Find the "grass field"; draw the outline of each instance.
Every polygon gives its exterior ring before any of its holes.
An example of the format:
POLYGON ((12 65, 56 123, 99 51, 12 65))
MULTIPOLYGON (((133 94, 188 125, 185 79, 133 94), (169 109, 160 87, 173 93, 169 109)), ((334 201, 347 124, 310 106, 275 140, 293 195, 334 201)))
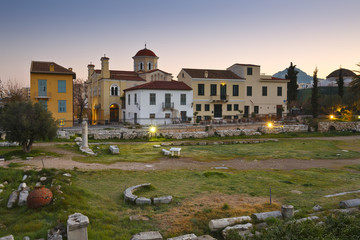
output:
POLYGON ((8 181, 4 192, 0 194, 0 237, 13 233, 16 239, 21 239, 26 235, 32 238, 40 238, 45 236, 47 229, 53 227, 59 222, 66 223, 67 216, 76 212, 81 212, 89 217, 90 223, 88 230, 90 239, 129 239, 134 234, 142 231, 159 230, 166 238, 184 233, 209 234, 208 225, 209 219, 245 215, 255 212, 279 209, 281 204, 291 204, 302 210, 297 217, 301 217, 311 212, 311 208, 316 204, 321 204, 325 209, 336 208, 340 200, 359 197, 359 193, 331 198, 323 198, 327 194, 359 189, 360 176, 358 172, 348 171, 347 169, 335 170, 320 169, 284 171, 170 171, 144 172, 122 171, 114 170, 81 172, 77 171, 71 171, 71 186, 68 179, 62 175, 63 171, 51 170, 44 170, 40 172, 31 171, 25 172, 31 176, 25 183, 33 187, 40 177, 44 175, 48 177, 46 184, 48 188, 53 179, 62 186, 63 195, 54 191, 55 200, 51 205, 35 210, 31 210, 24 207, 16 207, 10 210, 6 208, 7 199, 12 190, 17 188, 24 173, 22 170, 0 168, 0 182, 8 181), (140 196, 150 197, 166 195, 172 195, 175 200, 169 205, 139 207, 124 203, 123 192, 126 187, 147 182, 152 183, 153 189, 136 193, 140 196), (147 216, 150 221, 128 221, 131 215, 147 216), (269 205, 269 187, 272 188, 273 205, 269 205), (298 190, 303 194, 295 194, 290 190, 298 190))
MULTIPOLYGON (((240 158, 248 160, 283 159, 348 159, 360 157, 360 140, 336 141, 289 139, 281 139, 277 142, 267 142, 255 144, 208 145, 182 146, 181 156, 198 161, 208 161, 206 162, 240 158)), ((74 157, 73 160, 81 162, 111 164, 117 162, 151 162, 163 157, 161 150, 162 148, 169 149, 169 147, 153 148, 153 143, 144 143, 140 144, 118 144, 120 155, 112 155, 109 150, 109 145, 91 145, 92 148, 99 156, 74 157)), ((75 144, 67 144, 62 147, 64 147, 78 153, 80 152, 75 144)))

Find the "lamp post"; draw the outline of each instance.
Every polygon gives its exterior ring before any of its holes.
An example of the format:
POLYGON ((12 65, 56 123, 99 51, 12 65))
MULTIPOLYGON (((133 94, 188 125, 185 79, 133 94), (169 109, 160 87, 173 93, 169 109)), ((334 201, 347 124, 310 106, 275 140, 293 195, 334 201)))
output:
POLYGON ((149 130, 151 138, 152 137, 154 137, 156 133, 157 129, 155 126, 150 126, 149 130))

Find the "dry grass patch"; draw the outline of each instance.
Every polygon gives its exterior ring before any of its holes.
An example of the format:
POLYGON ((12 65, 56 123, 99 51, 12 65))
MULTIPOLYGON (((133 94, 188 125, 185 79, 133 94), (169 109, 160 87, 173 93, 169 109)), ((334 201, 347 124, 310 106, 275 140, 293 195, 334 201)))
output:
POLYGON ((182 234, 194 232, 196 234, 204 234, 205 231, 209 233, 208 224, 211 219, 250 215, 257 212, 278 210, 281 205, 277 203, 269 204, 269 199, 262 197, 252 197, 241 195, 228 195, 218 193, 220 194, 206 194, 182 201, 179 205, 171 209, 164 213, 158 214, 153 216, 157 223, 159 228, 163 230, 168 236, 174 236, 182 234))

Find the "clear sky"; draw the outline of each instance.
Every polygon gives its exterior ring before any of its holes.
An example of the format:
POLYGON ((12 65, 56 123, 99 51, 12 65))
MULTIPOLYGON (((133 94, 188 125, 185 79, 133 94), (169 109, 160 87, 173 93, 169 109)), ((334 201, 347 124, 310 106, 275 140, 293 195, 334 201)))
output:
POLYGON ((13 0, 0 2, 0 78, 4 81, 15 78, 22 86, 29 86, 31 60, 53 61, 65 67, 72 67, 78 78, 87 79, 87 65, 91 62, 100 69, 100 59, 105 53, 110 59, 110 69, 119 70, 133 70, 133 57, 139 49, 144 48, 144 43, 159 56, 158 68, 173 74, 175 79, 181 68, 199 68, 224 69, 235 63, 248 63, 261 65, 261 73, 273 74, 288 67, 291 61, 304 71, 311 75, 316 66, 320 69, 318 75, 323 78, 340 66, 352 70, 357 69, 356 64, 360 62, 360 0, 354 0, 177 0, 98 0, 13 0))

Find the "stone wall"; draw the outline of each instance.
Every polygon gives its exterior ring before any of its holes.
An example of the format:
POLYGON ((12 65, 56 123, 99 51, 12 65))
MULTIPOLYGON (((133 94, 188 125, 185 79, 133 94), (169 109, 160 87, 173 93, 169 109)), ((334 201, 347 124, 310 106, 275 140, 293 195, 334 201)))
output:
MULTIPOLYGON (((215 135, 223 137, 245 135, 249 136, 256 135, 261 135, 261 133, 270 133, 293 132, 306 132, 309 126, 300 124, 275 126, 272 128, 265 127, 265 123, 260 123, 250 124, 246 124, 201 125, 194 125, 167 127, 159 127, 157 130, 157 136, 173 139, 196 138, 204 138, 215 135)), ((150 137, 148 128, 135 129, 121 128, 108 130, 110 129, 89 128, 89 139, 100 139, 145 139, 150 137)), ((76 134, 81 134, 81 130, 71 129, 67 129, 58 134, 59 137, 68 138, 76 134)))
POLYGON ((331 121, 327 122, 319 122, 318 125, 318 131, 321 132, 326 132, 333 129, 333 130, 342 131, 360 131, 360 122, 340 122, 331 121))

